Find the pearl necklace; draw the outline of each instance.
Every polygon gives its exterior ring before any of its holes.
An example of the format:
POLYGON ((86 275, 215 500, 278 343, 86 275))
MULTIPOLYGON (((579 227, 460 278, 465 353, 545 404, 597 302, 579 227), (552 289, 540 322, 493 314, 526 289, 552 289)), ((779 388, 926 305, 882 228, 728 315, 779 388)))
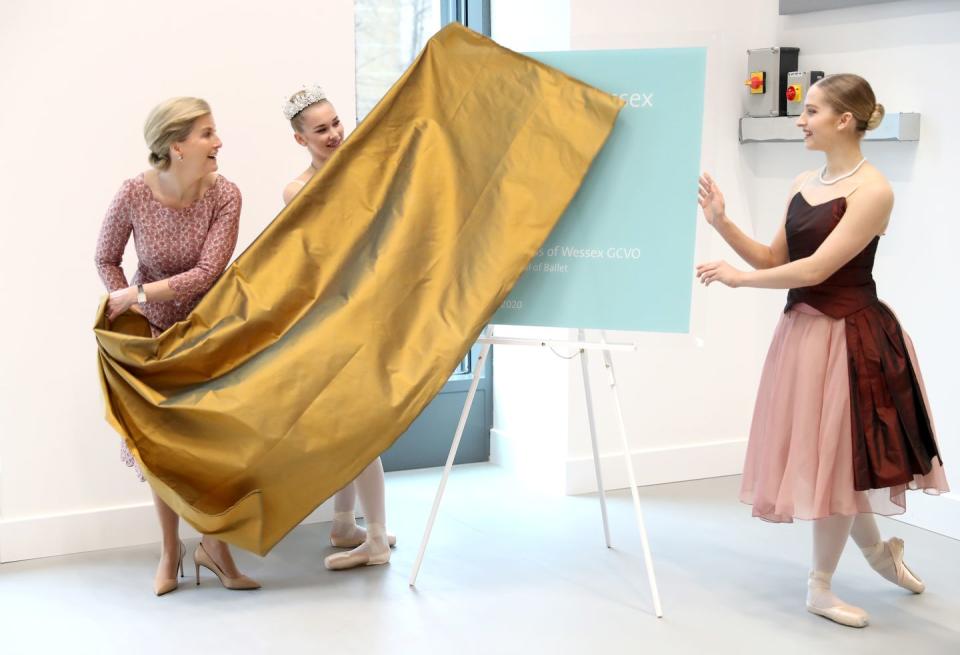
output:
POLYGON ((831 180, 824 179, 824 174, 828 165, 824 165, 819 174, 819 180, 822 185, 832 185, 855 174, 862 166, 866 162, 866 158, 862 158, 858 164, 850 171, 831 180))

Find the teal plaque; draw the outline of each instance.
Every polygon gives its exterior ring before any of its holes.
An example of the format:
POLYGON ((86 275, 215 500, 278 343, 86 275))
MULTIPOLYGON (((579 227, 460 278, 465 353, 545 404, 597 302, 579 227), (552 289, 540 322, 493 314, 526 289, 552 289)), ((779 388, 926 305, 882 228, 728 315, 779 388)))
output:
POLYGON ((697 207, 697 180, 699 173, 703 115, 706 48, 624 50, 536 53, 530 56, 621 98, 626 102, 614 129, 575 199, 490 323, 497 324, 686 333, 689 329, 697 207))

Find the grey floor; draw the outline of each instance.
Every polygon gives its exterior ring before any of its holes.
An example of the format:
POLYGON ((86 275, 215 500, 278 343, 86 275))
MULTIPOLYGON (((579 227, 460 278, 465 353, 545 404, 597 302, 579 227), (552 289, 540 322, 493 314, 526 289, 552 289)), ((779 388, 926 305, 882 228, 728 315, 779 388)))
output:
POLYGON ((456 468, 416 589, 406 585, 439 476, 438 470, 388 474, 388 508, 399 543, 390 565, 336 573, 323 570, 328 524, 300 526, 265 559, 240 554, 241 567, 265 585, 259 592, 229 592, 204 572, 199 588, 189 579, 175 592, 158 599, 150 593, 158 547, 149 546, 0 565, 0 653, 172 653, 179 652, 383 654, 616 653, 749 653, 960 654, 960 542, 883 518, 881 531, 905 538, 909 563, 928 583, 928 593, 914 597, 889 584, 869 569, 852 543, 843 556, 834 586, 839 595, 871 612, 872 625, 862 631, 841 627, 803 611, 810 533, 809 524, 773 525, 750 518, 749 508, 735 502, 738 478, 721 478, 640 489, 666 616, 654 618, 628 491, 609 494, 614 550, 603 548, 597 496, 546 497, 522 488, 495 466, 475 465, 456 468))

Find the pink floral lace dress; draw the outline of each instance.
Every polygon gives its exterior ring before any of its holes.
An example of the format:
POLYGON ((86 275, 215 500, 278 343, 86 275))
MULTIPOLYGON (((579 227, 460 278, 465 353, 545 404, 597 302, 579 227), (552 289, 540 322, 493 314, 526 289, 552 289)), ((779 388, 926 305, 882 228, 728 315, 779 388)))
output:
MULTIPOLYGON (((192 205, 179 209, 171 208, 158 201, 141 175, 124 182, 109 207, 98 237, 95 259, 99 275, 109 292, 137 284, 144 284, 169 278, 169 285, 177 296, 168 302, 148 302, 141 307, 155 336, 186 317, 210 288, 229 262, 236 244, 242 197, 237 186, 221 176, 192 205), (132 232, 139 264, 133 279, 129 283, 121 265, 122 255, 132 232)), ((133 467, 142 481, 142 475, 126 445, 121 441, 121 458, 129 466, 133 467)))

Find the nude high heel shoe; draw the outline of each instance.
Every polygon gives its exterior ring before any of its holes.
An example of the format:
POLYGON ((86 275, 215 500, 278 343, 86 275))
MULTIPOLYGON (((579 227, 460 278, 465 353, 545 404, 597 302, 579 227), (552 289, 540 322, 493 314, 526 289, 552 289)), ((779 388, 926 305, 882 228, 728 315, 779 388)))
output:
MULTIPOLYGON (((155 595, 161 596, 170 592, 178 588, 178 581, 176 577, 172 578, 165 578, 155 577, 154 585, 155 595)), ((184 576, 183 562, 186 549, 184 544, 181 540, 179 550, 178 567, 181 579, 184 576)))
POLYGON ((232 578, 227 576, 220 568, 204 548, 200 542, 194 552, 194 560, 196 571, 196 583, 199 587, 200 581, 200 567, 202 566, 214 573, 225 588, 232 590, 249 590, 258 589, 262 586, 256 581, 243 574, 237 577, 232 578))

